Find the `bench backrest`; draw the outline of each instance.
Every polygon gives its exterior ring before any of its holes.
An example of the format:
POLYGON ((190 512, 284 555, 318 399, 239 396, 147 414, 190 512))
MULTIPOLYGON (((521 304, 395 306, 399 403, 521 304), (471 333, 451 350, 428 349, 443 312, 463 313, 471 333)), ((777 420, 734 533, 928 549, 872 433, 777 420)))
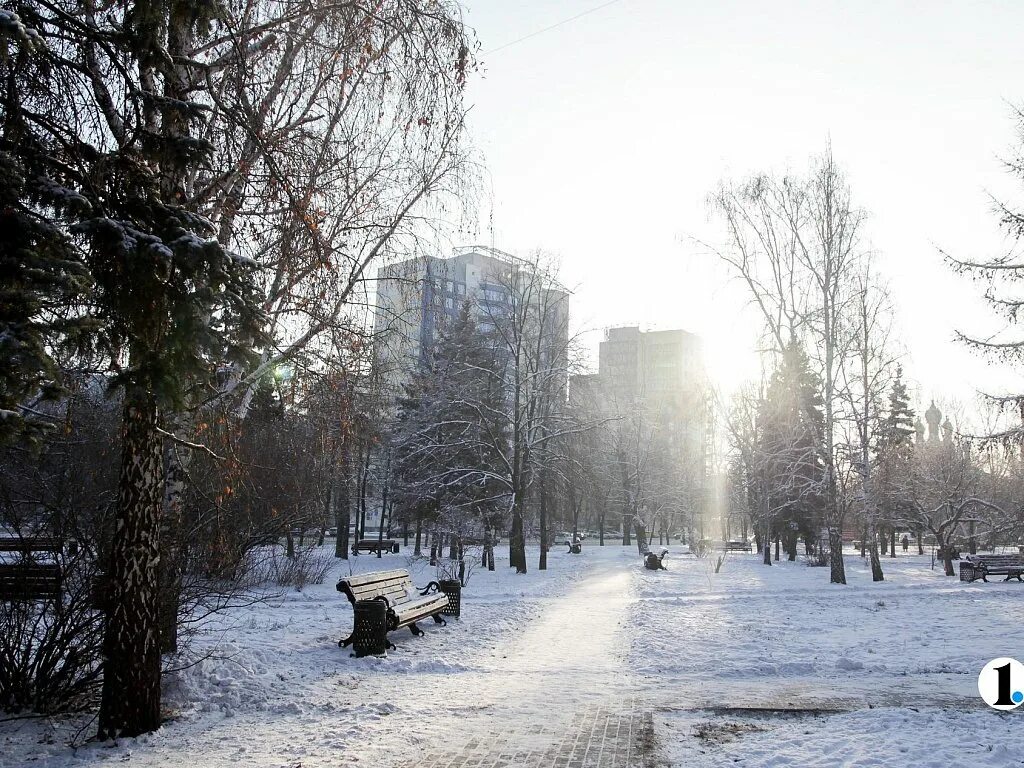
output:
POLYGON ((966 558, 970 563, 984 565, 987 567, 1024 566, 1024 557, 1017 555, 1008 554, 1010 555, 970 555, 966 558))
POLYGON ((35 552, 58 553, 62 551, 62 543, 59 539, 36 537, 0 537, 0 552, 20 552, 26 554, 35 552))
POLYGON ((337 585, 337 589, 347 597, 353 605, 358 601, 374 599, 380 597, 386 597, 390 606, 398 605, 410 599, 410 591, 415 589, 408 571, 400 569, 355 575, 341 579, 337 585))

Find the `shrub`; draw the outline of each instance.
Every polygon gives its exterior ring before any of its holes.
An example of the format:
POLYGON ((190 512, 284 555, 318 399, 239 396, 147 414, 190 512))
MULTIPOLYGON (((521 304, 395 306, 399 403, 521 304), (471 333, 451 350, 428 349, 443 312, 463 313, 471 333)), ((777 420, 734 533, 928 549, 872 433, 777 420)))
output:
POLYGON ((60 601, 26 601, 0 602, 0 709, 11 714, 26 711, 45 714, 84 710, 95 704, 101 681, 102 613, 92 605, 91 580, 86 574, 78 574, 65 580, 65 592, 60 601))
POLYGON ((294 555, 291 559, 281 552, 276 552, 274 556, 274 581, 278 586, 287 587, 293 587, 299 592, 308 584, 321 585, 335 561, 333 554, 318 547, 310 547, 296 550, 294 555))

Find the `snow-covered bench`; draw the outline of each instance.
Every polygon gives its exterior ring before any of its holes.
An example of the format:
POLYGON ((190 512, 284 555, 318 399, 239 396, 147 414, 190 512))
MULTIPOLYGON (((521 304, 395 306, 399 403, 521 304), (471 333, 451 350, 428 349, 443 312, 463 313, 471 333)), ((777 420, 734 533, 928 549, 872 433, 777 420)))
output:
POLYGON ((379 541, 375 539, 363 539, 354 543, 352 547, 352 553, 358 555, 360 551, 374 552, 395 553, 399 553, 399 544, 397 540, 391 539, 383 539, 379 541))
POLYGON ((62 550, 62 542, 52 538, 4 537, 0 539, 0 571, 0 600, 13 601, 48 599, 59 599, 61 592, 62 575, 60 565, 53 560, 62 550))
POLYGON ((727 552, 740 551, 752 552, 752 545, 747 541, 738 541, 737 540, 724 542, 723 550, 727 552))
POLYGON ((408 626, 413 634, 418 636, 424 634, 416 623, 430 616, 438 624, 447 624, 440 614, 448 605, 448 596, 440 591, 435 581, 422 590, 415 587, 407 570, 396 569, 355 575, 340 579, 336 589, 346 595, 353 607, 354 623, 352 635, 339 641, 339 648, 354 644, 357 657, 394 647, 385 637, 388 632, 408 626), (385 608, 374 610, 373 602, 381 602, 385 608))
POLYGON ((960 580, 970 582, 980 578, 987 583, 987 575, 1006 575, 1005 581, 1015 578, 1019 581, 1024 581, 1024 556, 1016 555, 968 555, 960 564, 960 580))

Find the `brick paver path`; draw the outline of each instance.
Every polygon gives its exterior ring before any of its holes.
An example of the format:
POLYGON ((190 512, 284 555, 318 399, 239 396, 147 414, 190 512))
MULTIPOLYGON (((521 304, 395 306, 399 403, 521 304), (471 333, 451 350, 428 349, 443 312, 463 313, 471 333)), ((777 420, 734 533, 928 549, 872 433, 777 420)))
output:
POLYGON ((433 751, 406 768, 656 768, 660 765, 655 752, 652 712, 635 699, 619 703, 591 706, 576 713, 568 724, 545 727, 529 733, 510 731, 486 739, 474 738, 460 748, 449 751, 433 751))
POLYGON ((654 758, 652 710, 629 689, 630 675, 625 665, 629 636, 624 630, 626 610, 632 599, 631 572, 608 568, 591 572, 536 621, 481 673, 481 681, 469 689, 487 692, 478 698, 479 709, 476 714, 457 717, 439 710, 439 733, 445 734, 447 741, 431 743, 417 759, 400 761, 397 768, 659 768, 654 758))

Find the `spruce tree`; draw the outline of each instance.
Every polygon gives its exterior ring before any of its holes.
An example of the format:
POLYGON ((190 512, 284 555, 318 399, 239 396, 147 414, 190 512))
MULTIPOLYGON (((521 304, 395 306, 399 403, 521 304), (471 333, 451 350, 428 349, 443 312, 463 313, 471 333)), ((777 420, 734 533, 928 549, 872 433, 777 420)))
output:
POLYGON ((46 180, 41 147, 31 145, 35 137, 21 129, 16 112, 5 121, 0 142, 0 442, 26 437, 35 441, 49 424, 38 407, 64 393, 62 370, 54 355, 57 350, 77 348, 90 328, 89 314, 72 308, 81 305, 91 285, 88 271, 70 237, 59 226, 59 217, 85 207, 85 198, 46 180), (23 141, 18 157, 11 153, 23 141))
POLYGON ((769 383, 759 416, 759 450, 762 456, 767 484, 767 506, 771 519, 764 524, 766 539, 773 533, 784 539, 789 559, 795 559, 797 536, 814 537, 822 522, 821 495, 822 469, 815 446, 819 443, 822 429, 821 397, 817 380, 810 368, 806 355, 796 341, 791 341, 783 351, 780 362, 769 383))
MULTIPOLYGON (((212 387, 218 365, 243 360, 252 348, 260 318, 252 289, 252 269, 218 244, 195 190, 208 171, 212 147, 196 126, 209 107, 200 93, 205 81, 194 56, 217 22, 219 7, 215 2, 139 2, 106 8, 101 16, 77 3, 55 3, 22 3, 18 15, 3 14, 0 32, 8 51, 0 60, 5 86, 3 124, 4 173, 10 178, 32 179, 5 192, 21 215, 4 246, 4 259, 22 277, 50 281, 44 293, 54 303, 76 298, 67 294, 89 284, 89 292, 67 307, 70 318, 89 318, 88 348, 107 366, 110 388, 122 394, 122 444, 115 530, 107 566, 110 586, 104 644, 104 677, 98 725, 100 737, 131 736, 154 730, 160 725, 159 524, 164 484, 162 412, 181 406, 188 386, 212 387), (24 254, 50 260, 38 275, 24 265, 24 254)), ((30 300, 12 312, 29 349, 46 349, 63 328, 32 322, 42 315, 30 300)), ((5 383, 4 400, 44 387, 50 363, 38 351, 17 368, 14 385, 5 383)))
POLYGON ((396 505, 418 520, 441 521, 455 530, 474 522, 489 531, 497 526, 506 505, 507 485, 501 451, 507 437, 504 415, 504 391, 495 355, 495 348, 473 318, 468 304, 443 332, 405 388, 393 434, 393 453, 396 505))
POLYGON ((909 394, 902 378, 903 373, 902 366, 898 366, 889 396, 888 411, 880 426, 876 450, 876 473, 875 485, 881 509, 881 517, 894 531, 903 516, 902 512, 910 505, 909 479, 911 475, 914 456, 914 412, 911 408, 909 394))

